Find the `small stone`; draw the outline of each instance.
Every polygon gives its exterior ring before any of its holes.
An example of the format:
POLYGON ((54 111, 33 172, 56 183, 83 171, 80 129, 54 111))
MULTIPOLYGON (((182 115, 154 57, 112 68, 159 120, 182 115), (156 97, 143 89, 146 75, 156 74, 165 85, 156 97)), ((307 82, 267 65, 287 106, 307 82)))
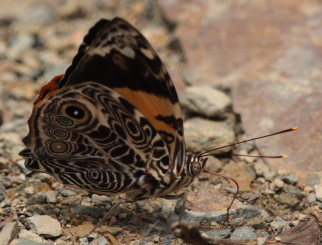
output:
POLYGON ((270 186, 270 189, 273 190, 277 190, 281 189, 284 185, 284 182, 282 180, 278 179, 274 179, 270 186))
POLYGON ((10 181, 11 179, 12 184, 21 184, 25 182, 26 181, 26 177, 25 174, 21 173, 22 174, 10 176, 10 181))
MULTIPOLYGON (((198 118, 193 118, 185 121, 184 125, 186 145, 187 149, 192 152, 201 152, 215 148, 233 143, 235 139, 235 134, 233 128, 224 122, 216 122, 204 119, 198 118)), ((231 149, 228 147, 223 149, 218 150, 214 153, 220 153, 229 152, 231 149)))
POLYGON ((270 181, 273 180, 274 175, 275 175, 264 162, 260 161, 259 161, 254 164, 254 169, 258 177, 259 176, 263 176, 265 179, 270 181))
POLYGON ((289 206, 294 207, 298 205, 299 204, 299 200, 294 196, 288 193, 282 192, 281 194, 277 195, 274 196, 274 197, 278 202, 289 205, 289 206))
POLYGON ((314 188, 310 186, 305 186, 304 188, 304 192, 309 193, 313 192, 314 190, 314 188))
POLYGON ((55 219, 50 216, 46 215, 36 215, 34 216, 26 219, 26 221, 25 225, 30 229, 39 235, 40 235, 46 238, 54 238, 60 236, 62 233, 62 229, 60 223, 55 219))
POLYGON ((59 192, 62 196, 67 197, 72 196, 77 194, 71 190, 66 188, 63 188, 59 190, 59 192))
POLYGON ((24 193, 25 193, 28 195, 26 196, 30 196, 34 194, 35 192, 35 188, 32 186, 26 186, 28 187, 24 188, 24 193))
POLYGON ((93 203, 100 204, 104 204, 112 202, 113 198, 109 196, 101 195, 93 194, 91 198, 93 199, 91 200, 93 203))
POLYGON ((288 223, 290 222, 286 221, 280 217, 276 217, 275 220, 270 223, 270 226, 276 230, 279 231, 281 231, 283 227, 287 226, 290 224, 288 223))
POLYGON ((239 227, 233 232, 231 236, 231 240, 242 241, 251 240, 257 238, 257 233, 256 233, 254 228, 246 226, 244 227, 239 227))
POLYGON ((229 237, 231 233, 231 229, 225 229, 221 230, 212 230, 204 232, 208 238, 215 240, 217 240, 224 239, 229 237))
POLYGON ((315 193, 309 193, 307 196, 307 198, 308 202, 312 203, 316 201, 317 200, 316 197, 315 193))
POLYGON ((283 189, 283 191, 288 193, 298 198, 298 199, 302 199, 304 195, 303 194, 301 190, 299 188, 291 186, 284 186, 283 189))
POLYGON ((314 189, 316 197, 316 199, 317 199, 322 202, 322 185, 314 185, 314 189))
POLYGON ((282 181, 283 180, 286 184, 295 185, 296 185, 298 181, 298 177, 295 175, 289 174, 291 175, 282 176, 280 177, 282 181))
POLYGON ((20 229, 17 222, 9 222, 11 223, 7 223, 2 229, 0 233, 0 244, 9 244, 10 241, 15 238, 18 233, 20 229))
POLYGON ((45 192, 46 198, 47 203, 56 203, 57 201, 57 192, 55 191, 47 191, 49 192, 45 192))
POLYGON ((212 87, 208 86, 191 86, 186 89, 182 100, 182 104, 189 110, 204 116, 209 117, 220 116, 224 114, 232 103, 231 98, 221 91, 212 87))
POLYGON ((109 244, 108 240, 104 237, 100 237, 90 242, 89 245, 107 245, 109 244))
POLYGON ((38 193, 37 193, 31 196, 28 200, 27 204, 31 205, 33 204, 37 204, 46 203, 47 201, 47 197, 45 193, 44 192, 40 192, 38 193))

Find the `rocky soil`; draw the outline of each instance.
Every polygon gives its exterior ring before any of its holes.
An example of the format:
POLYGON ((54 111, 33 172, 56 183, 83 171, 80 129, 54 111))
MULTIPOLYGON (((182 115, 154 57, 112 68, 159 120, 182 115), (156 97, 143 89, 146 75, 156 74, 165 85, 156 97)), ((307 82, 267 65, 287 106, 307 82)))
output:
MULTIPOLYGON (((238 147, 220 149, 209 157, 207 168, 208 172, 217 172, 232 177, 238 182, 240 190, 227 218, 226 210, 236 191, 236 186, 228 180, 204 173, 186 190, 185 208, 182 198, 170 200, 161 198, 121 204, 109 219, 92 232, 93 228, 122 196, 110 197, 91 194, 81 190, 66 188, 46 173, 34 173, 25 168, 24 161, 18 154, 23 147, 21 140, 28 132, 27 120, 40 87, 56 74, 63 73, 76 53, 79 44, 89 28, 99 19, 121 16, 136 26, 151 42, 166 65, 179 92, 185 115, 185 137, 188 151, 201 152, 245 139, 250 134, 255 137, 267 132, 258 130, 259 124, 269 130, 275 129, 280 119, 283 128, 287 123, 281 119, 283 114, 280 107, 273 113, 279 103, 287 103, 286 109, 294 107, 310 92, 315 91, 305 110, 306 119, 311 115, 312 128, 316 127, 314 117, 318 115, 321 75, 314 68, 320 61, 317 53, 315 57, 300 56, 303 52, 303 46, 288 51, 289 59, 280 59, 276 66, 293 73, 283 77, 273 76, 267 65, 267 56, 260 52, 256 72, 246 78, 247 67, 234 69, 230 67, 242 61, 246 63, 246 51, 235 49, 241 60, 234 57, 230 66, 220 49, 213 51, 218 46, 214 40, 211 25, 220 22, 223 26, 234 23, 228 21, 227 13, 236 11, 236 6, 219 4, 215 7, 205 8, 206 1, 130 1, 82 1, 16 0, 14 5, 10 0, 3 0, 0 5, 0 204, 0 245, 76 244, 89 245, 125 244, 321 244, 322 208, 322 181, 315 141, 321 141, 320 128, 304 142, 312 148, 299 157, 300 168, 288 147, 299 149, 304 141, 281 135, 272 137, 268 144, 249 142, 238 147), (275 154, 277 149, 279 153, 289 153, 293 163, 287 168, 286 159, 273 159, 242 157, 233 154, 265 155, 269 152, 275 154), (297 83, 293 86, 297 98, 292 97, 287 89, 282 93, 284 87, 273 87, 277 80, 288 88, 301 76, 314 81, 305 83, 302 87, 297 83), (313 67, 304 74, 294 68, 292 52, 296 53, 297 63, 313 67), (256 82, 260 72, 275 82, 263 85, 263 81, 256 82), (266 114, 268 106, 272 118, 267 124, 267 116, 260 118, 261 107, 266 114), (219 58, 226 65, 220 70, 216 65, 219 58), (263 92, 263 97, 253 92, 257 85, 263 92), (255 110, 253 121, 250 107, 255 110), (267 96, 271 98, 272 104, 265 100, 267 96), (246 110, 241 109, 241 104, 248 106, 246 110), (274 146, 275 138, 279 147, 274 146), (290 140, 285 142, 281 138, 290 140)), ((322 9, 321 2, 307 1, 296 10, 311 21, 307 33, 315 26, 315 20, 322 16, 314 9, 322 9)), ((244 39, 236 34, 235 41, 222 37, 221 48, 244 39)), ((288 11, 294 11, 294 4, 285 0, 285 20, 289 19, 288 11)), ((310 36, 317 47, 322 43, 322 36, 310 36)), ((258 5, 243 4, 242 9, 251 12, 258 5)), ((291 23, 300 28, 304 21, 299 18, 291 23)), ((271 10, 280 5, 272 0, 271 10)), ((267 32, 278 30, 266 25, 267 32)), ((256 32, 249 36, 255 40, 256 32)), ((273 42, 273 34, 267 42, 273 42)), ((227 49, 227 56, 233 56, 227 49)), ((305 120, 307 128, 310 122, 305 120)))

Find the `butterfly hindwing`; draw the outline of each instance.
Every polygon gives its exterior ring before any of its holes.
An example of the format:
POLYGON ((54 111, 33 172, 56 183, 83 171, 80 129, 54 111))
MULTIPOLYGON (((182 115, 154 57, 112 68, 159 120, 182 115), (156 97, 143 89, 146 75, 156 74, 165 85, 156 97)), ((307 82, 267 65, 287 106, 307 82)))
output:
POLYGON ((158 133, 145 117, 122 96, 113 90, 103 85, 91 82, 84 84, 67 86, 50 95, 35 105, 32 115, 29 120, 30 130, 28 137, 29 142, 25 150, 21 153, 26 159, 26 166, 31 169, 50 173, 63 183, 69 185, 75 185, 79 187, 96 193, 107 194, 126 192, 136 189, 135 185, 141 177, 151 173, 158 179, 167 172, 170 162, 168 149, 158 133))

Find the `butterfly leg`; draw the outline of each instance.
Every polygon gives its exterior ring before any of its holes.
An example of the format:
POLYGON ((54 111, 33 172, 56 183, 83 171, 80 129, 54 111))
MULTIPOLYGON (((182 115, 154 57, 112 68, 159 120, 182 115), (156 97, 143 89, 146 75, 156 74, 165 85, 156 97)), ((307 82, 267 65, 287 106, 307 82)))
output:
POLYGON ((124 200, 119 200, 121 201, 116 202, 109 210, 104 216, 94 227, 90 232, 89 234, 92 233, 99 227, 107 220, 113 216, 116 212, 116 211, 120 205, 120 204, 124 203, 124 200))

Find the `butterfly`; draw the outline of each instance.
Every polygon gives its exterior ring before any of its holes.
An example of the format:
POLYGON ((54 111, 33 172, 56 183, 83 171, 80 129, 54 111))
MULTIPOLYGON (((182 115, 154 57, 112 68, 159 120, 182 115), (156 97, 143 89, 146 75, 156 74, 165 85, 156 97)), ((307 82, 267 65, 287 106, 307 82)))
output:
POLYGON ((194 154, 186 153, 184 139, 182 112, 175 87, 166 69, 157 54, 146 39, 137 29, 121 18, 115 18, 111 20, 103 19, 99 21, 90 29, 72 62, 64 74, 54 77, 47 85, 43 86, 34 104, 31 116, 28 121, 29 133, 23 140, 25 147, 19 154, 25 158, 25 165, 29 170, 44 172, 53 176, 63 184, 83 189, 93 193, 108 195, 123 193, 132 200, 166 196, 187 186, 204 170, 207 158, 194 154))

